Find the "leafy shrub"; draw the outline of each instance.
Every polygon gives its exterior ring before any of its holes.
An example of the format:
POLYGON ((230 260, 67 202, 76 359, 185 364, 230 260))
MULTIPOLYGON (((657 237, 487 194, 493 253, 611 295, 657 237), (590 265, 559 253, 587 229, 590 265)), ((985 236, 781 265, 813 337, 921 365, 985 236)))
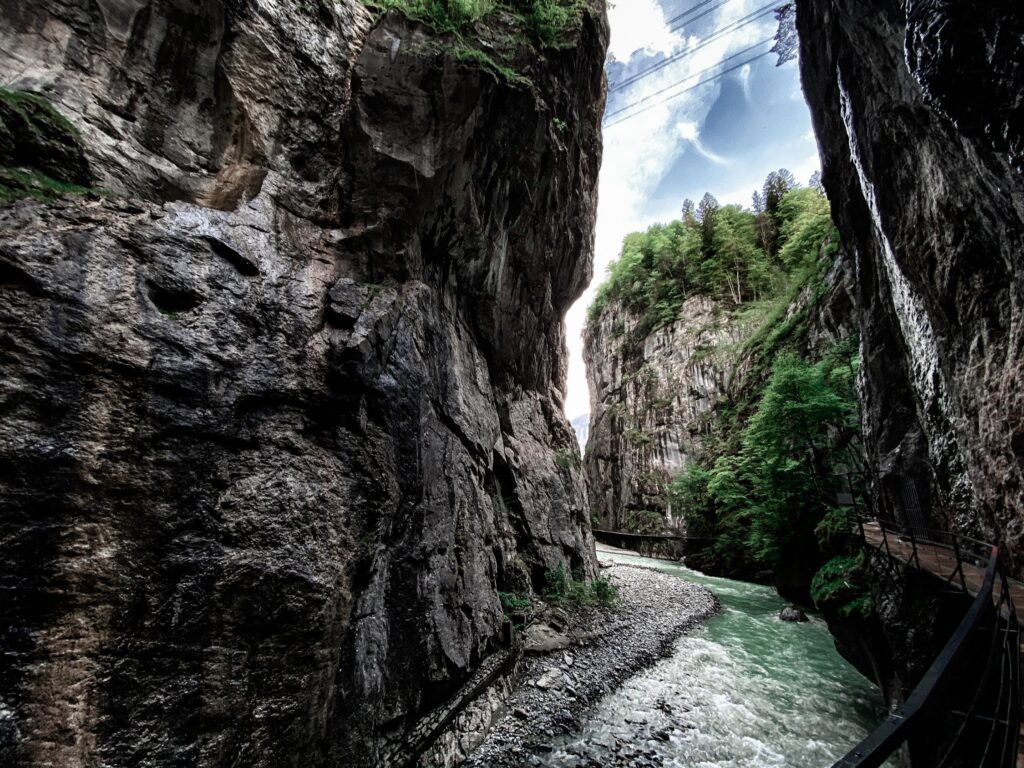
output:
POLYGON ((590 595, 594 602, 600 606, 609 607, 615 604, 618 600, 619 595, 617 586, 612 582, 610 577, 598 575, 590 584, 590 595))
POLYGON ((499 591, 498 595, 505 617, 516 626, 522 626, 525 622, 527 616, 531 607, 530 599, 524 594, 516 592, 503 592, 499 591))
POLYGON ((872 612, 872 602, 863 552, 855 555, 834 557, 823 565, 814 576, 811 585, 811 596, 818 609, 833 611, 841 616, 866 618, 872 612))
POLYGON ((650 510, 641 510, 630 512, 626 520, 626 527, 628 531, 641 534, 656 534, 662 532, 664 528, 664 517, 658 512, 650 510))
POLYGON ((550 603, 566 603, 572 605, 586 605, 609 608, 615 604, 618 598, 618 589, 607 576, 598 576, 588 583, 581 574, 570 575, 563 562, 554 569, 545 570, 545 585, 543 591, 544 599, 550 603))
POLYGON ((562 599, 567 595, 571 581, 569 572, 564 563, 559 563, 555 569, 545 569, 543 595, 547 601, 558 601, 562 599))

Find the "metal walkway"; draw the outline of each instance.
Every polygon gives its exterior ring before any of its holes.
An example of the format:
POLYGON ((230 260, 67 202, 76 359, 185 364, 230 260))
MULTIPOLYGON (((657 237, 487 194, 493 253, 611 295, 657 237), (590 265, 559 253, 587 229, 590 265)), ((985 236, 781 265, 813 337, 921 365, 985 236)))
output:
POLYGON ((934 575, 952 589, 963 591, 974 598, 969 610, 928 671, 901 707, 891 713, 883 724, 835 764, 834 768, 878 768, 906 745, 913 765, 928 768, 1024 768, 1021 733, 1021 637, 1016 605, 1024 605, 1024 585, 1010 580, 998 547, 963 536, 911 526, 902 527, 856 516, 855 524, 870 555, 880 557, 886 570, 896 582, 902 569, 914 568, 934 575))

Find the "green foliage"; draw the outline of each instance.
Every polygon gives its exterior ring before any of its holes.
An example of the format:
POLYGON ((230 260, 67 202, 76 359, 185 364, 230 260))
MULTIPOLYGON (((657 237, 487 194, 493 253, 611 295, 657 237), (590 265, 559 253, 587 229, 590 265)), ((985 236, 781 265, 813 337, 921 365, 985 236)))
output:
MULTIPOLYGON (((815 305, 827 292, 825 277, 840 241, 820 187, 800 188, 787 170, 779 169, 753 196, 753 210, 719 203, 708 194, 697 204, 686 200, 680 220, 629 235, 590 308, 588 321, 593 328, 610 302, 617 302, 639 319, 625 348, 636 348, 655 327, 675 321, 687 297, 705 295, 724 307, 722 320, 741 330, 739 339, 701 352, 745 368, 744 385, 736 401, 718 406, 713 437, 699 463, 689 465, 671 485, 669 495, 674 513, 685 517, 690 537, 711 541, 690 555, 690 562, 740 577, 754 577, 799 563, 807 585, 819 565, 833 563, 817 580, 824 594, 835 597, 843 611, 854 612, 865 607, 864 593, 842 592, 833 582, 853 549, 843 510, 836 508, 836 474, 860 464, 858 411, 855 387, 858 354, 856 338, 808 353, 807 337, 815 305)), ((651 534, 662 529, 661 515, 640 511, 627 516, 627 529, 651 534)), ((632 443, 643 443, 643 435, 635 428, 624 435, 632 443)))
POLYGON ((565 32, 578 26, 584 6, 580 0, 524 0, 520 0, 520 4, 526 6, 526 17, 530 23, 537 38, 545 45, 551 47, 557 47, 565 32))
POLYGON ((495 12, 502 11, 519 18, 528 33, 541 44, 548 47, 558 47, 566 33, 578 27, 586 5, 582 0, 362 0, 369 7, 383 11, 394 9, 443 33, 461 35, 470 33, 476 24, 482 21, 495 12))
POLYGON ((522 593, 516 592, 503 592, 499 591, 498 596, 505 616, 515 627, 520 628, 524 626, 531 607, 531 604, 528 596, 522 593))
POLYGON ((68 195, 103 194, 101 190, 92 188, 89 169, 81 150, 81 137, 77 129, 44 98, 36 94, 0 88, 0 205, 6 205, 20 199, 30 198, 46 202, 68 195))
POLYGON ((818 250, 825 244, 838 244, 838 233, 831 219, 829 207, 825 198, 815 188, 793 190, 781 199, 778 208, 778 217, 780 221, 780 234, 784 244, 779 252, 780 260, 789 267, 806 266, 817 258, 818 250))
POLYGON ((664 529, 664 520, 661 514, 652 510, 630 511, 624 524, 629 532, 643 534, 654 534, 661 533, 664 529))
POLYGON ((574 576, 569 573, 564 564, 560 563, 555 569, 546 569, 543 598, 550 603, 566 603, 572 605, 586 605, 610 608, 618 601, 618 590, 608 577, 600 575, 588 583, 581 575, 574 576))
POLYGON ((644 445, 650 443, 652 439, 650 435, 640 428, 631 428, 625 432, 626 439, 631 443, 635 445, 644 445))
POLYGON ((834 557, 825 563, 814 576, 811 585, 811 596, 818 609, 836 613, 841 616, 849 618, 866 618, 873 611, 865 560, 863 553, 853 555, 843 555, 834 557))
POLYGON ((752 415, 741 428, 735 450, 718 456, 711 468, 689 467, 672 486, 674 508, 684 515, 693 535, 710 533, 715 542, 707 556, 730 573, 749 574, 760 568, 779 569, 791 558, 811 559, 845 551, 849 544, 844 511, 834 509, 837 471, 856 459, 858 432, 856 395, 853 384, 857 372, 854 341, 839 343, 816 364, 790 353, 778 356, 752 415))
POLYGON ((598 575, 590 584, 589 596, 592 602, 600 606, 609 607, 615 604, 618 600, 619 595, 617 586, 611 581, 610 577, 598 575))
POLYGON ((564 448, 557 451, 555 457, 555 461, 556 465, 562 468, 567 469, 573 468, 579 466, 579 456, 576 450, 569 448, 564 448))
POLYGON ((675 320, 685 299, 694 295, 706 295, 742 310, 748 305, 763 301, 786 308, 792 286, 814 271, 824 241, 838 247, 838 237, 831 222, 828 202, 818 189, 785 188, 786 178, 776 173, 769 194, 771 209, 766 208, 760 192, 754 196, 757 210, 752 212, 736 205, 721 206, 708 194, 698 206, 687 200, 683 220, 654 225, 644 232, 625 237, 619 258, 609 266, 607 275, 588 311, 588 323, 594 325, 609 302, 617 301, 642 318, 634 332, 636 339, 645 338, 652 330, 675 320))
POLYGON ((709 487, 713 474, 696 464, 689 464, 671 484, 669 493, 672 507, 678 514, 685 514, 687 522, 687 536, 700 539, 713 537, 714 533, 715 514, 714 499, 709 487))
POLYGON ((495 3, 491 0, 367 0, 366 5, 383 10, 397 9, 410 18, 420 21, 439 31, 451 33, 459 32, 481 19, 494 9, 495 3))
POLYGON ((44 202, 51 201, 63 196, 72 195, 100 194, 100 191, 54 179, 40 172, 10 168, 0 167, 0 206, 12 203, 20 199, 31 198, 44 202))
POLYGON ((567 595, 571 580, 570 574, 564 563, 559 563, 555 569, 546 569, 544 576, 544 586, 542 592, 545 599, 549 601, 558 601, 562 599, 567 595))

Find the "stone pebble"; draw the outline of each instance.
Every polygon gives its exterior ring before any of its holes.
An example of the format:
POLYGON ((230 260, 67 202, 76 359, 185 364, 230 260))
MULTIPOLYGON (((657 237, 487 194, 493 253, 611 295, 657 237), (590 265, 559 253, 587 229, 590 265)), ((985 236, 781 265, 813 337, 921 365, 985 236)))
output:
POLYGON ((540 757, 551 750, 551 740, 557 735, 576 732, 586 719, 587 713, 604 697, 632 676, 669 653, 677 638, 721 610, 717 598, 707 589, 674 576, 642 567, 617 564, 603 573, 611 576, 620 593, 617 607, 603 612, 584 608, 572 615, 574 626, 586 625, 591 641, 568 649, 524 658, 521 677, 505 707, 505 714, 495 722, 487 736, 463 764, 471 768, 496 768, 544 764, 540 757))

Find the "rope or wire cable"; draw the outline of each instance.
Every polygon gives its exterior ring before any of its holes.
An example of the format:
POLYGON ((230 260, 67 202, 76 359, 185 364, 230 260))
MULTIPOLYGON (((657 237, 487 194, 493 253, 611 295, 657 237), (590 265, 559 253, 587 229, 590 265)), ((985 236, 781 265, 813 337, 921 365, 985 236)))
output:
POLYGON ((722 0, 718 4, 696 15, 674 24, 670 22, 669 31, 676 31, 708 15, 716 10, 733 1, 734 0, 722 0))
MULTIPOLYGON (((659 101, 605 124, 604 128, 610 128, 671 100, 683 94, 691 91, 701 86, 721 78, 727 74, 755 61, 772 54, 771 49, 752 57, 720 72, 695 84, 670 95, 659 101)), ((679 84, 691 78, 686 78, 676 83, 679 84)))
POLYGON ((757 21, 771 13, 776 9, 778 4, 774 3, 763 7, 732 23, 714 32, 696 46, 682 50, 640 71, 609 87, 609 93, 614 93, 700 50, 729 33, 733 32, 757 21))
POLYGON ((665 23, 672 32, 680 27, 704 16, 710 12, 734 0, 719 0, 718 5, 693 18, 685 18, 695 12, 717 0, 703 0, 694 6, 669 20, 665 23))
POLYGON ((605 114, 604 119, 607 120, 647 102, 687 81, 701 76, 718 68, 731 60, 747 54, 757 48, 774 41, 774 37, 769 37, 721 60, 714 64, 660 89, 633 103, 605 114))

